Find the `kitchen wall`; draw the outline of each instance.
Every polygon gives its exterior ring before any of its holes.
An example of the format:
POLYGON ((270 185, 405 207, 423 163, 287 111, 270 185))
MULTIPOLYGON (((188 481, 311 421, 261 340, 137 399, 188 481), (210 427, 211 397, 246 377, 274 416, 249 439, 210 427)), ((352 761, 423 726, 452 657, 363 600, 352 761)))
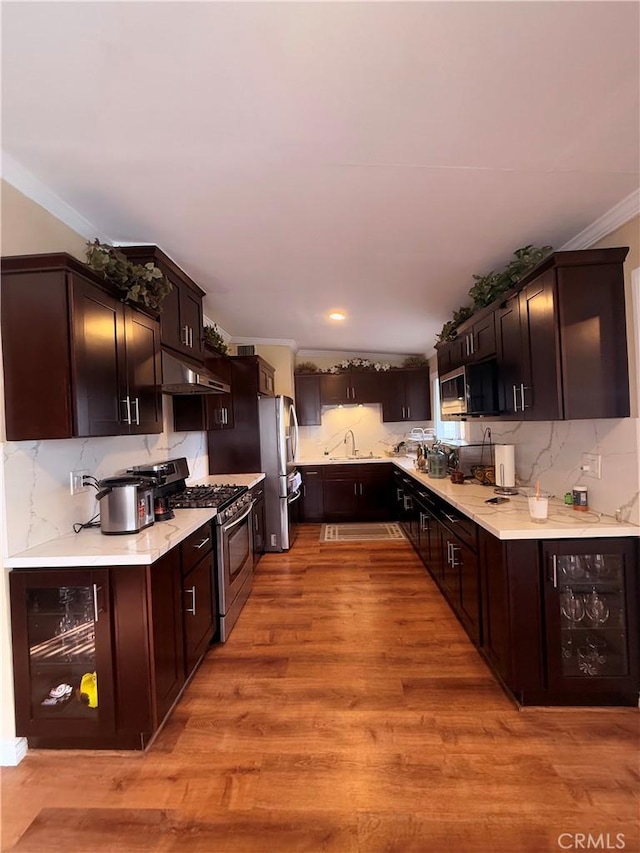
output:
MULTIPOLYGON (((204 477, 209 473, 205 433, 173 433, 171 398, 164 397, 164 430, 161 435, 18 442, 6 442, 4 413, 3 372, 0 357, 0 565, 3 557, 61 535, 72 533, 73 522, 86 521, 98 511, 93 491, 73 496, 69 495, 69 472, 74 469, 87 469, 98 478, 110 475, 133 464, 159 460, 176 455, 187 456, 192 478, 204 477)), ((4 255, 65 251, 84 261, 85 237, 74 231, 3 180, 1 187, 1 250, 4 255)), ((8 595, 8 572, 2 571, 0 590, 0 637, 2 641, 2 659, 0 663, 0 765, 14 763, 22 742, 15 739, 8 595)), ((43 381, 46 381, 46 365, 42 365, 43 381)))
POLYGON ((299 460, 302 464, 306 460, 318 460, 324 458, 324 451, 328 450, 330 456, 340 456, 350 452, 351 443, 344 444, 345 432, 350 428, 354 432, 356 447, 361 455, 365 455, 372 451, 374 455, 383 455, 385 451, 406 438, 413 427, 433 427, 432 422, 383 423, 380 404, 322 408, 322 425, 300 427, 300 447, 299 460))

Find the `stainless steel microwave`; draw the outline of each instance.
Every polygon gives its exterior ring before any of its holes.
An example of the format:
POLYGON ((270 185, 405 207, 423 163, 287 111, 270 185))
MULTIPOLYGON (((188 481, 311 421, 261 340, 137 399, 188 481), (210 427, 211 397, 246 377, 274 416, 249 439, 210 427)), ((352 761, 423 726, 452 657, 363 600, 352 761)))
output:
POLYGON ((484 362, 462 366, 440 377, 440 401, 441 415, 443 419, 454 417, 475 417, 496 415, 498 411, 497 400, 497 364, 494 359, 484 362))

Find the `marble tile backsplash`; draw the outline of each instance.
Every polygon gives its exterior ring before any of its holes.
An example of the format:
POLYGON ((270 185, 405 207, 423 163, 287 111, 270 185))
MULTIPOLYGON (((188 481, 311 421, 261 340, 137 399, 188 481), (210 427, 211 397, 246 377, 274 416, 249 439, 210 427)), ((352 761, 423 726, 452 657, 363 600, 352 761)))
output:
POLYGON ((375 455, 382 455, 385 450, 405 439, 409 431, 414 427, 433 427, 432 422, 384 423, 382 419, 380 404, 322 408, 322 424, 317 426, 300 427, 300 460, 322 458, 326 448, 332 456, 346 455, 351 446, 344 444, 345 432, 350 428, 354 433, 356 447, 362 456, 371 452, 375 455))
POLYGON ((164 400, 164 430, 162 434, 152 435, 40 441, 8 442, 2 444, 6 506, 6 553, 13 554, 57 537, 71 533, 74 522, 85 522, 98 512, 94 489, 71 497, 69 487, 69 471, 85 468, 98 479, 116 474, 135 464, 159 461, 177 456, 185 456, 188 460, 191 478, 199 479, 208 475, 206 434, 202 432, 175 433, 172 428, 173 410, 169 397, 164 400))
POLYGON ((541 487, 561 497, 579 483, 588 486, 590 508, 613 516, 619 509, 622 520, 640 525, 639 495, 640 491, 640 420, 632 418, 599 420, 538 422, 466 422, 468 442, 481 442, 485 428, 490 427, 493 443, 514 444, 517 482, 534 484, 539 480, 541 487), (583 453, 598 454, 602 456, 602 476, 600 480, 584 476, 581 467, 583 453))

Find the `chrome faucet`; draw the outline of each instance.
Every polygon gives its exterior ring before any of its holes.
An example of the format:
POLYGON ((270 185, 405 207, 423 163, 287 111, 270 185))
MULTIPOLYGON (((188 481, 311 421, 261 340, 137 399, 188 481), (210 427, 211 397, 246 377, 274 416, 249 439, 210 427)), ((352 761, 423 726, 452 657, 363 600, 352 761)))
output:
POLYGON ((357 452, 355 444, 355 437, 352 429, 348 429, 345 434, 343 442, 346 446, 347 442, 348 436, 351 435, 352 450, 350 455, 354 457, 357 455, 357 452))

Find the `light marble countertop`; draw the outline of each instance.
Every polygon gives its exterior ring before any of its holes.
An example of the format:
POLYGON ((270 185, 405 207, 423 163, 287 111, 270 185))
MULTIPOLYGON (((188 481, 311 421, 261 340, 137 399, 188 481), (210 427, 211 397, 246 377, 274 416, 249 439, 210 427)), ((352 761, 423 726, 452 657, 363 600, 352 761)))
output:
MULTIPOLYGON (((161 557, 217 514, 214 508, 200 509, 175 509, 175 519, 157 522, 136 534, 104 535, 99 528, 82 529, 79 533, 56 538, 5 558, 2 563, 9 568, 36 568, 95 567, 117 565, 149 565, 161 557)), ((252 487, 265 478, 263 473, 244 474, 215 474, 195 481, 189 485, 217 485, 226 484, 252 487)))
POLYGON ((640 527, 626 522, 617 522, 615 518, 592 511, 586 512, 577 512, 557 498, 550 499, 548 520, 541 524, 530 521, 526 496, 521 494, 510 497, 508 502, 500 505, 488 505, 485 500, 496 495, 491 487, 486 487, 466 481, 463 485, 452 484, 449 478, 434 479, 415 470, 413 457, 392 457, 370 458, 364 457, 352 460, 323 457, 300 460, 298 464, 302 467, 310 465, 328 465, 370 462, 390 462, 410 475, 413 479, 441 497, 499 539, 545 539, 633 537, 640 537, 640 527))

